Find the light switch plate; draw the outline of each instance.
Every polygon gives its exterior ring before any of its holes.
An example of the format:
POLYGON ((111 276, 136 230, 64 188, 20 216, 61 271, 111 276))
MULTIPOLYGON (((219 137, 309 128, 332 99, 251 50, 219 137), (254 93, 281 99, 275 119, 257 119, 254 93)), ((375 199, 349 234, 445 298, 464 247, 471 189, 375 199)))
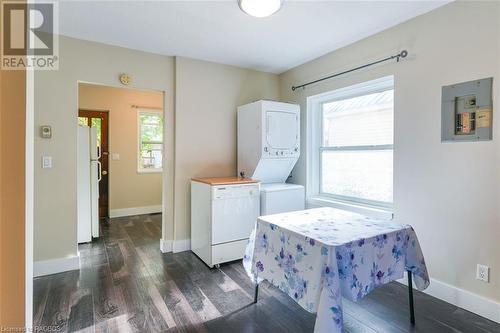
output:
POLYGON ((111 159, 114 160, 120 160, 120 156, 119 153, 112 153, 111 155, 111 159))
POLYGON ((52 168, 52 157, 50 156, 42 156, 42 168, 52 168))

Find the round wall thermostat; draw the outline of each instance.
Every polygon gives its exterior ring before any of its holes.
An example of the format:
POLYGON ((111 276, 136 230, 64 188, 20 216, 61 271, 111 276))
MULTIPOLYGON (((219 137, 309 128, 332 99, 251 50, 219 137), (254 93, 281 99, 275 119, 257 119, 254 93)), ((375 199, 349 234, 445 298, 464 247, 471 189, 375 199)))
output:
POLYGON ((131 80, 130 76, 127 74, 121 74, 119 78, 121 83, 124 85, 126 85, 130 84, 131 80))

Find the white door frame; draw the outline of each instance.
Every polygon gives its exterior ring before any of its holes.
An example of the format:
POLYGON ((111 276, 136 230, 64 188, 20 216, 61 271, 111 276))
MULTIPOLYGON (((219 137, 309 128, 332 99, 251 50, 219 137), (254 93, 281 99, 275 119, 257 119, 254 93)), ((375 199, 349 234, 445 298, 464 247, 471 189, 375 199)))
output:
POLYGON ((25 156, 25 326, 28 330, 33 328, 33 260, 34 262, 33 249, 34 207, 34 140, 35 136, 34 119, 34 73, 33 69, 26 69, 26 101, 25 156))

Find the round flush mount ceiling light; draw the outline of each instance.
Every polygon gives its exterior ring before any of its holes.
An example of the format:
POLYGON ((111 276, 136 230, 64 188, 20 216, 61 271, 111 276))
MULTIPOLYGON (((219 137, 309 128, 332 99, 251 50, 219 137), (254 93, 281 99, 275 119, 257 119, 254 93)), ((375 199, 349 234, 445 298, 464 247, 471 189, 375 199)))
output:
POLYGON ((282 0, 238 0, 238 3, 242 11, 249 15, 260 18, 270 16, 277 12, 281 8, 282 0))

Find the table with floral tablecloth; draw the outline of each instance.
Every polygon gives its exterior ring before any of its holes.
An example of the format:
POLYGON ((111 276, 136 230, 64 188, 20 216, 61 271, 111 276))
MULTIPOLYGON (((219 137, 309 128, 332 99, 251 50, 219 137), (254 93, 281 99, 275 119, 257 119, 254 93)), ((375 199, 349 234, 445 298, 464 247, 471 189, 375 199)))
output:
POLYGON ((429 278, 421 249, 414 230, 410 225, 397 224, 390 221, 371 218, 359 214, 331 208, 319 208, 295 212, 259 217, 250 238, 243 261, 246 270, 251 279, 257 283, 266 280, 288 295, 309 312, 316 313, 315 332, 342 332, 342 296, 356 302, 377 287, 403 277, 405 271, 411 272, 417 288, 423 291, 429 284, 429 278))

